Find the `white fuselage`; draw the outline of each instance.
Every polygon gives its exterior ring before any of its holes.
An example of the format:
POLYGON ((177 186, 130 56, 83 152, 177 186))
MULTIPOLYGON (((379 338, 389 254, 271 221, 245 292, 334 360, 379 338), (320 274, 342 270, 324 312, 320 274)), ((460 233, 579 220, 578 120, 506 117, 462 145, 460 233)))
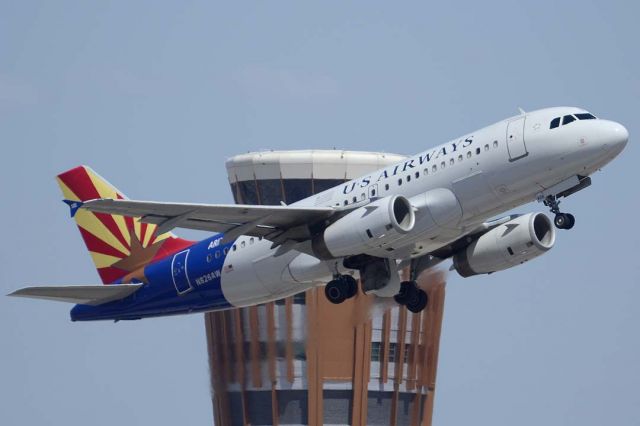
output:
MULTIPOLYGON (((628 140, 628 132, 619 123, 598 119, 578 120, 550 129, 553 118, 585 113, 583 109, 562 107, 539 110, 512 117, 413 156, 400 163, 360 177, 295 203, 300 206, 329 206, 338 209, 350 209, 390 195, 403 195, 416 207, 416 222, 413 230, 396 243, 393 251, 381 250, 368 254, 395 259, 406 259, 426 255, 460 238, 491 217, 534 200, 537 195, 576 175, 589 176, 619 154, 628 140), (425 194, 436 189, 451 190, 453 202, 459 205, 460 214, 447 216, 440 223, 428 208, 423 208, 425 194)), ((269 241, 244 236, 238 239, 226 259, 221 281, 225 298, 236 307, 274 300, 302 291, 324 280, 341 268, 341 259, 326 261, 294 249, 277 256, 269 241)))

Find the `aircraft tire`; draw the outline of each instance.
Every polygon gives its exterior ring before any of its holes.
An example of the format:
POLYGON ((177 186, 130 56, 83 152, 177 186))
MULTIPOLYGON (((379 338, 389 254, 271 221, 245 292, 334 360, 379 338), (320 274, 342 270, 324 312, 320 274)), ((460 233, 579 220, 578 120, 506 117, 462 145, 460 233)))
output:
POLYGON ((566 214, 568 221, 567 219, 567 223, 565 229, 571 229, 574 227, 575 223, 575 219, 574 215, 566 213, 568 214, 566 214))
POLYGON ((554 221, 554 225, 559 229, 567 229, 568 219, 566 214, 562 213, 559 213, 555 215, 554 221))
POLYGON ((328 300, 333 304, 339 304, 344 302, 347 298, 348 292, 349 290, 344 280, 336 279, 329 282, 325 287, 325 295, 328 300))
POLYGON ((417 300, 415 303, 411 303, 407 304, 407 309, 413 313, 418 313, 425 309, 428 303, 428 295, 424 290, 418 289, 417 292, 417 300))
POLYGON ((411 281, 403 281, 400 286, 400 291, 394 296, 394 300, 401 305, 406 305, 413 302, 417 301, 417 286, 415 282, 411 281))
POLYGON ((354 297, 357 293, 358 289, 358 285, 356 280, 350 275, 342 275, 341 278, 345 285, 346 291, 347 289, 347 294, 346 299, 354 297))

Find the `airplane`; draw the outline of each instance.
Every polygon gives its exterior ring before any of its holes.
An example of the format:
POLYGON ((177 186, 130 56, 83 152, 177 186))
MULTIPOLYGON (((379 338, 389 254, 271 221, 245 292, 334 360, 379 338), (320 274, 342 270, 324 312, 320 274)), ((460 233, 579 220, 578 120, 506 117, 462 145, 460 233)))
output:
POLYGON ((416 285, 418 275, 447 259, 452 259, 452 268, 464 277, 497 272, 525 263, 549 251, 555 245, 556 229, 572 229, 576 217, 559 209, 560 200, 590 186, 592 175, 620 154, 628 142, 629 132, 618 122, 600 119, 582 108, 554 107, 520 114, 481 129, 289 205, 232 205, 152 202, 130 200, 89 167, 79 166, 56 177, 104 285, 27 287, 9 295, 72 302, 71 321, 126 320, 245 307, 281 299, 325 283, 325 294, 330 303, 339 304, 361 292, 395 300, 417 314, 428 305, 428 294, 416 285), (494 217, 535 200, 544 204, 554 215, 553 223, 543 212, 494 217), (175 227, 215 232, 213 236, 198 242, 181 239, 171 232, 175 227), (409 268, 409 281, 401 281, 399 271, 409 268), (354 274, 361 279, 360 290, 354 274))

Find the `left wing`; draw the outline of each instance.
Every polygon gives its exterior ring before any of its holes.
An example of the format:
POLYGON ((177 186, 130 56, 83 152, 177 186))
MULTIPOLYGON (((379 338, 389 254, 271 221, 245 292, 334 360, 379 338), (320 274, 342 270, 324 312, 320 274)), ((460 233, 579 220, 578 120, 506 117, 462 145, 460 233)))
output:
POLYGON ((227 241, 242 235, 248 235, 272 239, 302 241, 310 237, 308 229, 306 225, 326 219, 340 210, 329 207, 313 207, 201 204, 155 202, 114 199, 96 199, 85 202, 80 208, 94 212, 136 217, 140 217, 141 222, 158 225, 156 233, 161 234, 177 227, 215 232, 224 232, 227 241))

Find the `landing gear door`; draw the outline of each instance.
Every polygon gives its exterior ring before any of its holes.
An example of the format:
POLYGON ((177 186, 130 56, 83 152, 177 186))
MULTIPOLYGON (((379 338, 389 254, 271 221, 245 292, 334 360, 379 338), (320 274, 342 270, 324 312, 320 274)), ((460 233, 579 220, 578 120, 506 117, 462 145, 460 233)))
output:
POLYGON ((525 117, 521 117, 508 123, 507 128, 507 144, 510 161, 515 161, 528 155, 524 138, 524 133, 525 117))

